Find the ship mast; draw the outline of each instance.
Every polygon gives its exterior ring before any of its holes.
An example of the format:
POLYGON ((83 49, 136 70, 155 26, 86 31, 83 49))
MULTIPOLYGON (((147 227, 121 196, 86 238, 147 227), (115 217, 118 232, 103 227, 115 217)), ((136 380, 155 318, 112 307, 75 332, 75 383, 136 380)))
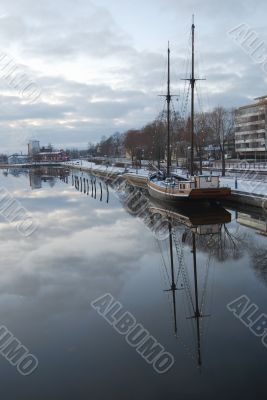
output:
POLYGON ((167 84, 167 93, 166 97, 167 105, 167 177, 171 176, 170 175, 171 158, 170 145, 170 104, 171 100, 170 87, 170 54, 169 41, 168 43, 168 65, 167 84))
POLYGON ((194 98, 195 78, 195 65, 194 44, 195 28, 194 21, 194 17, 193 15, 192 28, 191 26, 192 40, 192 66, 190 83, 191 87, 191 141, 190 162, 190 175, 193 176, 194 174, 194 98))
POLYGON ((196 235, 194 231, 192 231, 192 247, 193 261, 194 283, 195 305, 194 312, 194 316, 188 318, 191 319, 195 319, 196 321, 197 344, 197 359, 198 365, 200 368, 202 364, 201 347, 200 323, 200 322, 203 318, 211 316, 209 315, 203 315, 201 312, 199 305, 198 279, 197 267, 196 252, 196 235))
POLYGON ((196 81, 201 80, 206 80, 204 79, 196 79, 195 76, 195 32, 194 15, 192 16, 191 37, 192 37, 191 44, 191 78, 185 80, 189 80, 191 87, 191 130, 190 128, 191 134, 191 139, 190 158, 190 172, 191 178, 194 174, 194 107, 195 87, 196 81))
POLYGON ((170 249, 171 269, 171 274, 172 280, 171 287, 170 291, 172 292, 173 310, 174 314, 174 328, 175 336, 177 333, 177 328, 176 309, 176 291, 177 289, 174 276, 174 271, 173 252, 172 232, 172 228, 170 220, 169 222, 169 243, 170 249))
POLYGON ((193 240, 193 257, 194 277, 195 298, 195 313, 194 318, 196 319, 197 327, 197 343, 198 361, 198 365, 201 366, 202 364, 201 349, 200 328, 200 319, 202 316, 200 312, 199 306, 198 291, 198 279, 197 275, 196 254, 196 243, 195 234, 196 233, 192 232, 193 240))

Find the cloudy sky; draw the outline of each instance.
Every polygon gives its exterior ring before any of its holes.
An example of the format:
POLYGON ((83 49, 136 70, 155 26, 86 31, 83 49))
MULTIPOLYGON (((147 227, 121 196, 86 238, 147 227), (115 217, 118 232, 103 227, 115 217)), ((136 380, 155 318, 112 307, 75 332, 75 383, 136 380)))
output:
POLYGON ((184 82, 180 80, 185 76, 191 20, 191 14, 195 13, 197 57, 197 72, 208 80, 199 83, 197 101, 198 107, 203 110, 218 105, 235 107, 245 104, 255 97, 266 94, 267 66, 259 62, 239 45, 228 32, 245 23, 255 34, 258 42, 266 43, 266 51, 262 44, 261 50, 267 61, 267 34, 265 28, 267 5, 264 0, 223 0, 137 0, 133 1, 123 0, 39 0, 1 0, 0 5, 0 128, 1 152, 26 151, 26 144, 29 139, 39 139, 44 144, 50 142, 57 147, 73 147, 86 148, 88 142, 94 142, 117 131, 122 132, 130 128, 137 128, 154 119, 162 108, 162 99, 156 95, 164 93, 166 74, 166 50, 168 39, 171 47, 173 91, 181 96, 174 104, 180 111, 183 107, 184 82), (32 87, 41 92, 39 98, 28 95, 32 87), (13 76, 24 76, 24 86, 19 84, 13 76))

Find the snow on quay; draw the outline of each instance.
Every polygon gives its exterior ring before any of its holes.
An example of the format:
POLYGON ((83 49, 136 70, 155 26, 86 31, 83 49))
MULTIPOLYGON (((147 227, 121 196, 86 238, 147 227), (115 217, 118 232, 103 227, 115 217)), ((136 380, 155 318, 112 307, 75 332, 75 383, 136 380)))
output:
MULTIPOLYGON (((220 182, 221 186, 229 187, 235 191, 244 193, 267 196, 267 174, 264 179, 255 172, 255 175, 246 178, 246 174, 244 170, 244 176, 236 177, 233 176, 229 177, 220 177, 220 182)), ((73 160, 61 164, 78 168, 88 169, 88 171, 105 172, 107 175, 112 173, 116 174, 120 174, 129 173, 135 176, 147 178, 150 172, 148 169, 144 168, 139 169, 133 168, 126 168, 128 169, 113 166, 99 165, 89 161, 81 160, 73 160)), ((184 170, 178 169, 175 172, 179 175, 186 178, 186 174, 184 170)), ((205 175, 208 174, 206 171, 205 175)))

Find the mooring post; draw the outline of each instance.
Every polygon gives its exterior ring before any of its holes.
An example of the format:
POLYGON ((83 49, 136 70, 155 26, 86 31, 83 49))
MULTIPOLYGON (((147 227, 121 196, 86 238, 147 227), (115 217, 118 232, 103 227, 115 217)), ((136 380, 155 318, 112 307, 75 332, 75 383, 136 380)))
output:
POLYGON ((100 196, 100 201, 102 201, 102 184, 103 183, 99 182, 100 190, 101 191, 100 196))

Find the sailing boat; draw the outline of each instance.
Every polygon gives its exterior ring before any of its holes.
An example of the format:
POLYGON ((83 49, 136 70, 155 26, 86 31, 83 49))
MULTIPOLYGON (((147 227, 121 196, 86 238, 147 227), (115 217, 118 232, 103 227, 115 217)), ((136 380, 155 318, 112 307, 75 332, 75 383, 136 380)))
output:
POLYGON ((196 200, 218 200, 227 197, 231 194, 231 189, 226 187, 220 187, 219 176, 214 176, 194 175, 194 94, 196 78, 195 79, 194 54, 194 38, 195 26, 193 21, 192 26, 192 65, 191 78, 189 79, 191 87, 191 147, 190 151, 191 155, 190 160, 190 179, 185 179, 171 174, 171 163, 170 140, 170 105, 172 96, 170 90, 170 49, 168 45, 168 62, 167 85, 167 92, 166 96, 167 108, 167 171, 166 176, 160 171, 149 176, 147 183, 149 194, 153 197, 160 200, 174 203, 178 201, 195 199, 196 200))

